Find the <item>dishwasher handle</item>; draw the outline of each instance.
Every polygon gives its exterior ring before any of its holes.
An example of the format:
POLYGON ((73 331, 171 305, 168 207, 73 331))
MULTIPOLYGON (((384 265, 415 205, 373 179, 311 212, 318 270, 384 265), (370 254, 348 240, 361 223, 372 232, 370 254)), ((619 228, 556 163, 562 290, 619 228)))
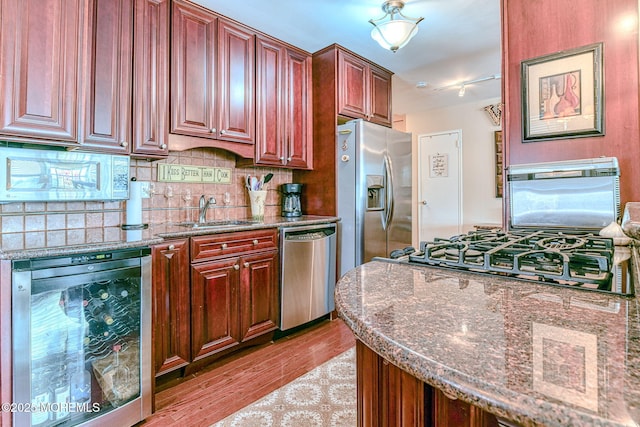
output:
POLYGON ((315 241, 325 239, 335 234, 335 229, 321 229, 319 230, 311 230, 299 232, 293 232, 285 234, 285 241, 315 241))
POLYGON ((336 224, 325 224, 320 226, 317 225, 294 227, 281 228, 281 241, 285 241, 292 242, 296 241, 300 242, 309 241, 316 241, 325 239, 335 235, 336 233, 336 224))

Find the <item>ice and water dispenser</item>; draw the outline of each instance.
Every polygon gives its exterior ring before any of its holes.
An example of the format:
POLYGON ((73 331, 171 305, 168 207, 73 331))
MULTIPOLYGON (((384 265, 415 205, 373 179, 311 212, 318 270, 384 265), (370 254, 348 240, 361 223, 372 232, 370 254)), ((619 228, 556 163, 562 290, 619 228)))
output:
POLYGON ((384 177, 381 175, 366 175, 367 191, 367 210, 384 210, 384 177))

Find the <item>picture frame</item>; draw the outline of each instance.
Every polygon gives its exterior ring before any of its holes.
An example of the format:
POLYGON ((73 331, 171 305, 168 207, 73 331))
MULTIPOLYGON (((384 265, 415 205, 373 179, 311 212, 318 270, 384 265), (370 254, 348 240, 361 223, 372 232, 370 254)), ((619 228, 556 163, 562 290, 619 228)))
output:
POLYGON ((502 131, 494 131, 495 163, 495 198, 503 198, 503 171, 504 167, 503 156, 503 147, 502 131))
POLYGON ((523 142, 598 136, 604 136, 603 46, 602 42, 535 58, 521 62, 523 142))

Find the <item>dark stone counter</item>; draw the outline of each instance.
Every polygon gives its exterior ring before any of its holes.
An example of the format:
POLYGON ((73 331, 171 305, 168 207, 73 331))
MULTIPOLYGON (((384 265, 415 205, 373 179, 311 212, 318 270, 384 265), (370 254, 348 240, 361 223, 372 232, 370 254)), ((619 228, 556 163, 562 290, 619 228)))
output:
POLYGON ((300 216, 302 217, 289 218, 279 217, 265 218, 264 221, 228 226, 197 228, 187 228, 174 223, 162 224, 151 224, 147 229, 123 231, 113 239, 89 244, 64 246, 56 246, 31 249, 4 251, 0 247, 0 259, 19 259, 66 255, 98 251, 114 250, 132 247, 147 246, 160 243, 166 239, 177 238, 183 238, 198 235, 207 235, 238 231, 248 231, 269 228, 294 227, 331 223, 339 221, 338 217, 312 216, 300 216))
MULTIPOLYGON (((351 271, 341 278, 336 288, 336 307, 340 316, 363 343, 388 361, 446 394, 477 406, 500 417, 524 425, 569 426, 637 426, 640 422, 640 304, 637 298, 604 294, 441 268, 373 261, 351 271)), ((637 260, 634 251, 634 274, 637 274, 637 260)))

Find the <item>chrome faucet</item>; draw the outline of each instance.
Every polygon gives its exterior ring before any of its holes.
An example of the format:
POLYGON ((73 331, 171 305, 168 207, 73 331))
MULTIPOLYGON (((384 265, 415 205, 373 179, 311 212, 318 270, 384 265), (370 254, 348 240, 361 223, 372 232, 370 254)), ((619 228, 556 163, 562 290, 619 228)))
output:
POLYGON ((202 195, 199 201, 199 223, 205 223, 206 221, 206 215, 207 211, 210 206, 211 205, 216 204, 216 199, 212 196, 207 200, 204 195, 202 195))

